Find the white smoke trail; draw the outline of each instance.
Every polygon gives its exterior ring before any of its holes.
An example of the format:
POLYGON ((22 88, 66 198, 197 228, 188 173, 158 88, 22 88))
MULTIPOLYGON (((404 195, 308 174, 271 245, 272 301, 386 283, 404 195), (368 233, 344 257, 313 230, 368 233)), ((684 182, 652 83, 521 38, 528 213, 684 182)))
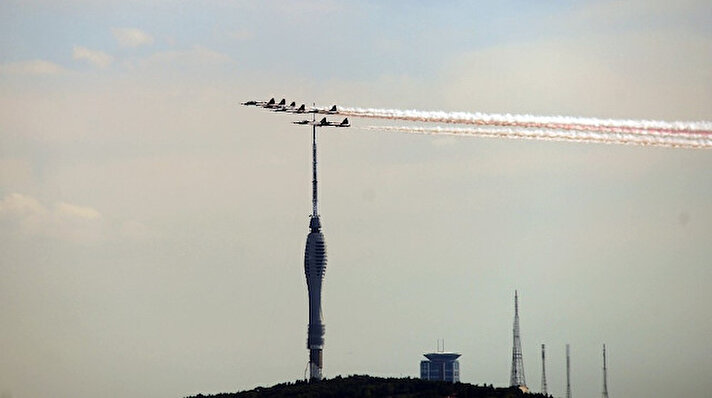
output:
POLYGON ((656 134, 646 135, 626 133, 599 132, 584 130, 529 129, 523 129, 504 127, 483 127, 461 128, 427 127, 395 126, 369 126, 363 128, 370 130, 436 135, 446 135, 522 139, 553 141, 584 142, 591 142, 613 144, 653 146, 679 148, 712 148, 712 136, 707 135, 681 134, 656 134))
POLYGON ((712 135, 712 122, 707 121, 693 122, 677 121, 673 122, 642 120, 621 120, 586 118, 559 116, 543 116, 454 112, 381 109, 347 108, 339 108, 338 113, 347 116, 383 119, 473 125, 481 126, 512 127, 532 129, 569 130, 649 135, 654 134, 679 134, 712 135))

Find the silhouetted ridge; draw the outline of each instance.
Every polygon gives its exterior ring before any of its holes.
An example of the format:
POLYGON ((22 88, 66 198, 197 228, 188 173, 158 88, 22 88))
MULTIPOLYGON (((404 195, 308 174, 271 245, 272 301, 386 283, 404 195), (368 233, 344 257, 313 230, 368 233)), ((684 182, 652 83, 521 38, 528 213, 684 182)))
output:
MULTIPOLYGON (((491 386, 482 386, 463 383, 451 383, 432 381, 410 378, 381 378, 362 375, 355 375, 343 378, 339 376, 335 378, 309 383, 300 380, 292 383, 284 383, 269 387, 259 387, 252 390, 232 393, 221 393, 213 395, 197 395, 189 398, 271 398, 284 397, 307 398, 313 397, 334 398, 378 397, 408 398, 413 397, 442 397, 455 396, 459 398, 509 398, 522 397, 526 395, 517 387, 496 388, 491 386)), ((532 398, 544 398, 542 394, 529 394, 525 397, 532 398)))

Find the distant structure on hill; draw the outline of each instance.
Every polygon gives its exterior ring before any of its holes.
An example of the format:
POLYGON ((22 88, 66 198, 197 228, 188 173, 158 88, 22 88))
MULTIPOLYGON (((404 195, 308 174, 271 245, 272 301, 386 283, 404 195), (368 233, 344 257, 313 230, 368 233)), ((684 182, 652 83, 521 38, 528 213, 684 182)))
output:
POLYGON ((428 359, 420 362, 420 378, 424 380, 443 381, 455 383, 460 381, 459 374, 459 361, 457 360, 462 354, 451 352, 444 352, 444 340, 443 343, 443 351, 432 353, 427 353, 423 355, 428 359))
POLYGON ((512 360, 512 364, 510 382, 510 386, 519 387, 523 392, 528 392, 525 379, 523 361, 519 327, 518 302, 518 293, 515 289, 515 313, 513 325, 513 339, 512 360))

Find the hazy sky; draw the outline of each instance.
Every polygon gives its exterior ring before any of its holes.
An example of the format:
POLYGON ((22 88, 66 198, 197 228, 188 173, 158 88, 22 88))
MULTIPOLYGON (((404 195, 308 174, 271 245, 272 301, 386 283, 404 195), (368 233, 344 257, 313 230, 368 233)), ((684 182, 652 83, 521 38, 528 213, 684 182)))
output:
MULTIPOLYGON (((239 101, 284 96, 298 101, 356 106, 674 120, 712 120, 712 4, 707 1, 603 1, 393 2, 71 1, 6 1, 0 3, 0 397, 169 397, 252 388, 301 378, 306 365, 307 296, 302 263, 310 209, 310 130, 289 123, 297 118, 239 107, 239 101)), ((509 382, 514 289, 519 289, 525 373, 533 391, 540 388, 539 345, 547 343, 549 392, 561 397, 565 390, 565 344, 571 344, 573 396, 600 396, 602 343, 608 346, 611 397, 704 396, 712 389, 712 290, 712 151, 391 134, 357 129, 375 122, 352 119, 353 127, 320 135, 321 211, 329 258, 323 296, 326 328, 325 375, 417 376, 422 353, 435 349, 436 339, 445 338, 446 349, 461 352, 462 381, 503 386, 509 382)))

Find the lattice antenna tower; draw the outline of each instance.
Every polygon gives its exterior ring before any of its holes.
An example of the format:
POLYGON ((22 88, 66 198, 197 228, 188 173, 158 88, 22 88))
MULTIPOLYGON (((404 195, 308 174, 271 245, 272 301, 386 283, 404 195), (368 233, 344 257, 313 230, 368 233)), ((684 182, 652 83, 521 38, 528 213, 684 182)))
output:
POLYGON ((520 337, 518 307, 518 293, 515 289, 515 313, 513 327, 513 339, 512 362, 510 385, 526 389, 523 361, 520 337))

